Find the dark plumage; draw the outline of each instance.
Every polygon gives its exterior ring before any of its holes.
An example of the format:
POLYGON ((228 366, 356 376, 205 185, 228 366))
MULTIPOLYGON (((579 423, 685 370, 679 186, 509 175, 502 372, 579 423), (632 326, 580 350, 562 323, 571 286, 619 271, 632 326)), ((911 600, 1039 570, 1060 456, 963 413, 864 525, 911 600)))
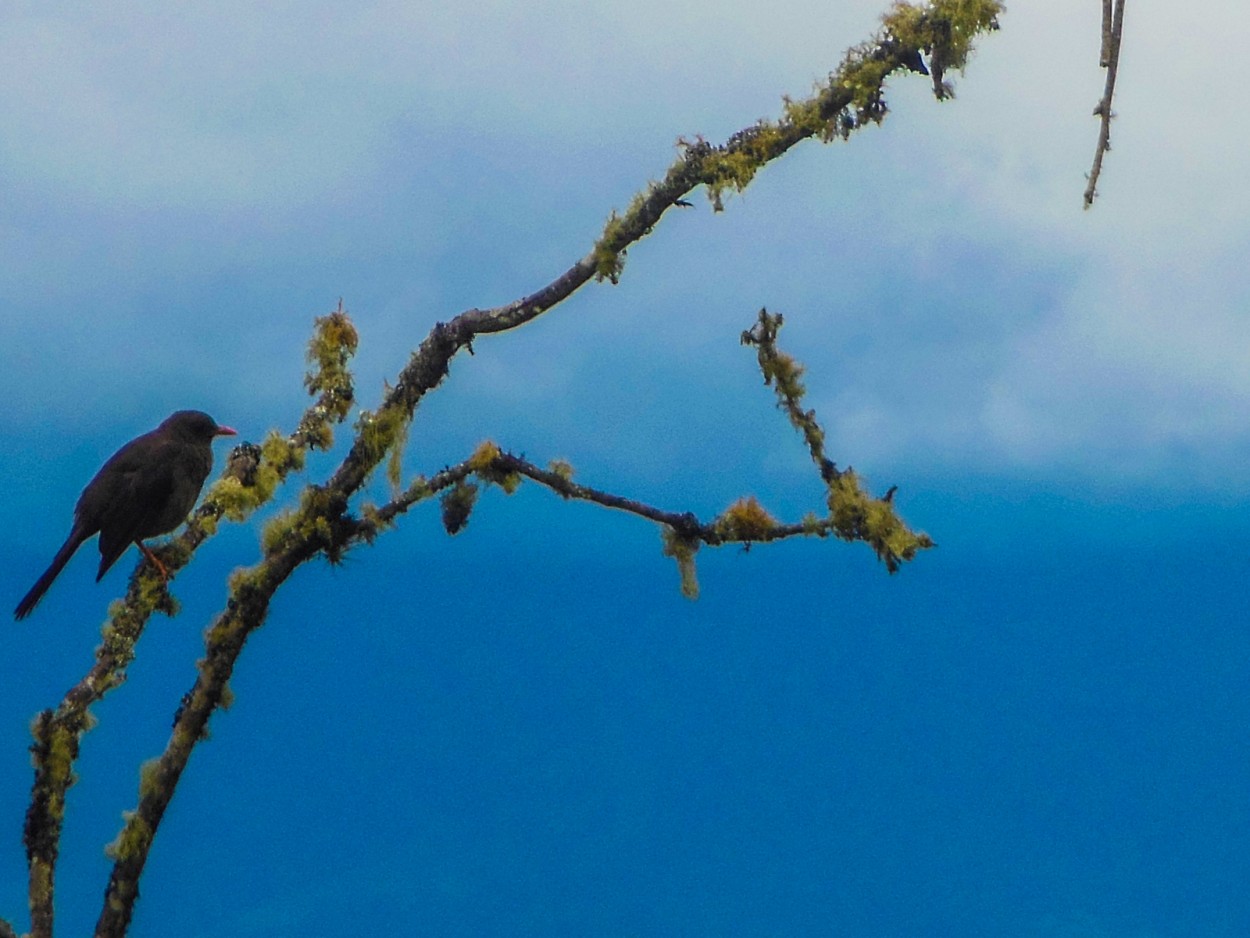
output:
POLYGON ((153 562, 164 577, 168 573, 142 541, 177 529, 189 514, 213 465, 212 442, 215 436, 236 434, 234 429, 218 425, 208 414, 196 410, 176 411, 158 427, 124 445, 103 466, 85 488, 76 505, 72 529, 48 568, 16 607, 15 619, 27 617, 80 545, 98 532, 101 558, 97 583, 132 542, 153 562))

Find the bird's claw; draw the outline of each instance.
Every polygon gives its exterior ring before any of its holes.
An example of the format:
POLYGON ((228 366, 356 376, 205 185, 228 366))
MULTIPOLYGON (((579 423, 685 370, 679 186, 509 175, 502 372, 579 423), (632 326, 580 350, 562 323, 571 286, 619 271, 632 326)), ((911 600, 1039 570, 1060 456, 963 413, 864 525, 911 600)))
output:
POLYGON ((141 541, 135 541, 136 544, 145 557, 156 569, 162 580, 162 584, 167 584, 170 577, 168 570, 151 549, 141 541))

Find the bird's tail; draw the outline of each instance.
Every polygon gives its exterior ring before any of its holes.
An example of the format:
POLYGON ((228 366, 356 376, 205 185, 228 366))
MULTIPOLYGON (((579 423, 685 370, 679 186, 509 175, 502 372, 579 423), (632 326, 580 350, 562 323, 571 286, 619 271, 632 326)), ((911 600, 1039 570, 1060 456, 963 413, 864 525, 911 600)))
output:
POLYGON ((15 608, 15 619, 20 620, 28 616, 38 603, 79 546, 93 533, 82 529, 76 524, 48 568, 15 608))

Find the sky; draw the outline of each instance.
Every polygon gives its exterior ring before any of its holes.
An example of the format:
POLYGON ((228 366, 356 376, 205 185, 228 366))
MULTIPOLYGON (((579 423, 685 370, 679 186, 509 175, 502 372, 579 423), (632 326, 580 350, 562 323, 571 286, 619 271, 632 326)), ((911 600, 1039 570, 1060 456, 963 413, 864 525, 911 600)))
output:
MULTIPOLYGON (((314 562, 296 573, 240 659, 232 710, 216 715, 165 818, 143 880, 131 935, 816 935, 1161 938, 1250 934, 1250 771, 1245 533, 1250 522, 1250 267, 1250 122, 1223 64, 1250 11, 1226 0, 1187 10, 1143 0, 1128 7, 1112 138, 1095 209, 1080 206, 1097 132, 1099 5, 1015 2, 956 81, 957 99, 937 104, 922 77, 892 82, 888 120, 845 143, 800 145, 714 214, 700 194, 631 249, 620 285, 592 284, 524 330, 482 339, 420 407, 404 457, 408 473, 437 471, 489 438, 540 463, 564 457, 583 482, 708 519, 746 492, 786 519, 821 508, 819 480, 738 337, 763 305, 787 317, 780 344, 799 359, 833 459, 855 468, 939 545, 890 577, 864 546, 812 541, 701 552, 699 601, 685 600, 653 526, 534 490, 486 493, 465 532, 449 540, 430 505, 336 569, 314 562)), ((115 448, 183 406, 204 409, 251 441, 298 420, 310 321, 343 301, 361 334, 354 368, 361 407, 370 407, 435 322, 532 293, 589 250, 608 215, 669 166, 679 136, 721 140, 804 94, 875 28, 885 0, 743 4, 612 2, 126 5, 75 9, 16 1, 0 11, 0 348, 0 464, 5 594, 15 605, 64 539, 80 489, 115 448)), ((82 934, 93 925, 109 868, 103 853, 135 799, 140 763, 160 752, 232 569, 256 562, 262 515, 213 539, 173 584, 183 613, 150 623, 126 684, 96 707, 69 800, 57 885, 59 929, 82 934)), ((29 793, 29 722, 87 670, 109 600, 123 592, 133 551, 98 585, 88 544, 28 620, 10 625, 0 673, 0 916, 26 927, 22 818, 29 793)), ((284 498, 331 472, 341 451, 312 459, 284 498)))

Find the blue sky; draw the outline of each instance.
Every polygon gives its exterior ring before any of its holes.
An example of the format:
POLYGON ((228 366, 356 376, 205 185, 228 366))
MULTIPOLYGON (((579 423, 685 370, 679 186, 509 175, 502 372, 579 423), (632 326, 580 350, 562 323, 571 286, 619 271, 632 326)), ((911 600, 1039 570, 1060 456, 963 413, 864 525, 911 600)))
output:
MULTIPOLYGON (((782 344, 803 361, 833 459, 853 464, 941 546, 890 578, 863 547, 821 542, 703 554, 701 600, 688 603, 651 527, 532 491, 487 494, 465 533, 450 541, 427 510, 335 570, 316 563, 295 575, 232 680, 238 701, 194 757, 151 855, 133 935, 423 934, 1229 936, 1250 932, 1245 608, 1250 325, 1248 125, 1236 85, 1211 72, 1249 15, 1230 1, 1187 14, 1148 0, 1130 6, 1112 144, 1095 211, 1079 209, 1097 127, 1097 4, 1013 4, 946 104, 934 104, 922 80, 895 82, 887 123, 846 143, 797 149, 715 215, 701 198, 632 249, 620 285, 593 285, 524 331, 483 340, 420 409, 405 458, 409 471, 435 471, 489 437, 538 461, 567 457, 585 482, 709 517, 746 491, 789 518, 819 506, 819 482, 737 338, 762 305, 786 313, 782 344)), ((6 407, 0 417, 6 591, 14 604, 60 545, 81 486, 116 447, 180 407, 202 407, 252 440, 298 419, 309 322, 343 298, 362 336, 355 374, 366 407, 436 320, 532 292, 586 252, 610 212, 669 164, 679 135, 721 139, 806 91, 873 29, 883 2, 684 5, 635 3, 217 5, 197 11, 139 3, 82 13, 17 2, 0 15, 0 288, 6 407)), ((89 929, 108 871, 102 851, 135 798, 138 764, 161 749, 230 570, 257 557, 255 524, 224 531, 175 582, 183 615, 150 624, 127 684, 98 707, 70 801, 58 883, 63 931, 89 929)), ((71 563, 31 620, 11 626, 0 682, 0 916, 24 921, 28 721, 82 674, 123 571, 96 585, 91 548, 71 563)), ((317 481, 334 460, 315 458, 303 481, 317 481)))

